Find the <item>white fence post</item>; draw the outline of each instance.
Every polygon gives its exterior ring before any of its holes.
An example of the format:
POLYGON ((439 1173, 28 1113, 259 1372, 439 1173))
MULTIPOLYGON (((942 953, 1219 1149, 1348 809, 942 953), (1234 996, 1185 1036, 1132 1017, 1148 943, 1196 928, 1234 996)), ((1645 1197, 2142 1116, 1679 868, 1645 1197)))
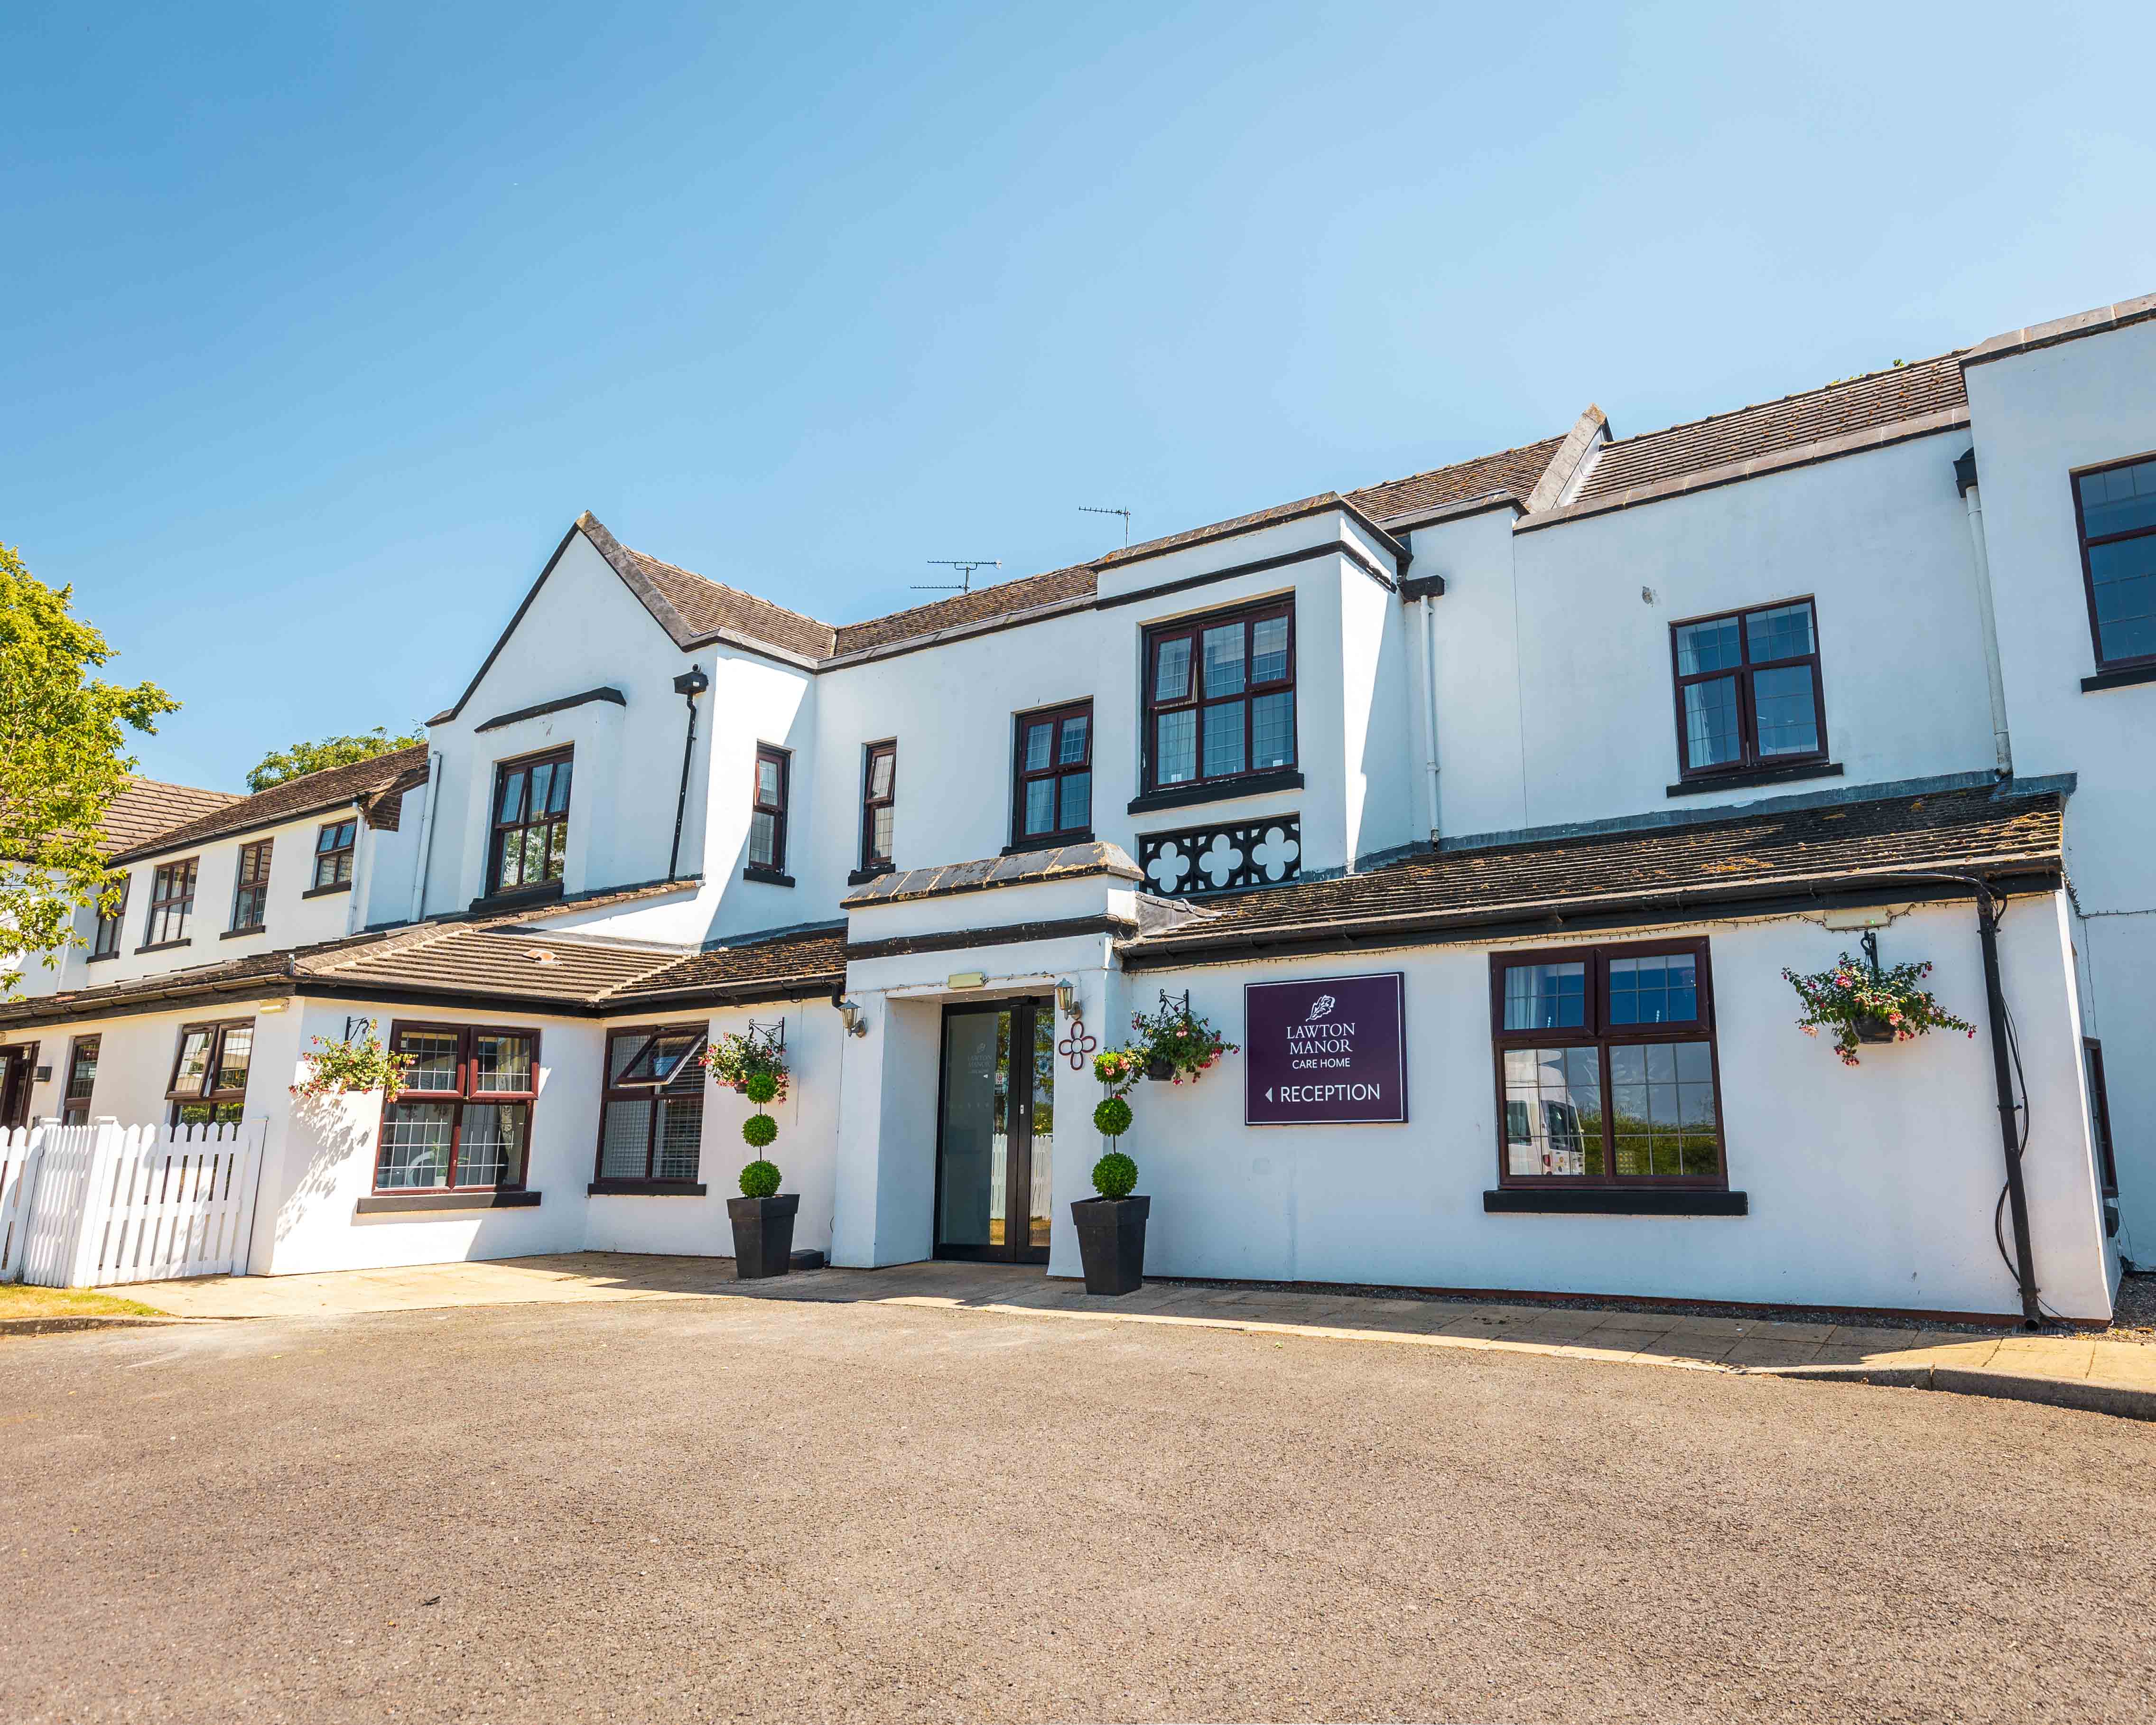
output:
POLYGON ((95 1286, 104 1254, 105 1229, 113 1205, 113 1186, 117 1177, 126 1136, 116 1121, 100 1122, 90 1149, 64 1286, 95 1286))
POLYGON ((236 1147, 240 1161, 237 1178, 230 1184, 234 1199, 234 1233, 236 1244, 232 1254, 232 1275, 252 1274, 251 1259, 259 1189, 265 1169, 268 1117, 259 1117, 250 1141, 236 1147))

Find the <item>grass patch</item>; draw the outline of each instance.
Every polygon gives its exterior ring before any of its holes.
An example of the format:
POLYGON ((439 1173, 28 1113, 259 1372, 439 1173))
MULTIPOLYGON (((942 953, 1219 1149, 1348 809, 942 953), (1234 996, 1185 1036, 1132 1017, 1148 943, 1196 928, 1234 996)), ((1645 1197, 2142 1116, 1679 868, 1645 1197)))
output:
POLYGON ((59 1289, 20 1284, 0 1284, 0 1319, 85 1316, 166 1316, 157 1308, 134 1300, 85 1289, 59 1289))

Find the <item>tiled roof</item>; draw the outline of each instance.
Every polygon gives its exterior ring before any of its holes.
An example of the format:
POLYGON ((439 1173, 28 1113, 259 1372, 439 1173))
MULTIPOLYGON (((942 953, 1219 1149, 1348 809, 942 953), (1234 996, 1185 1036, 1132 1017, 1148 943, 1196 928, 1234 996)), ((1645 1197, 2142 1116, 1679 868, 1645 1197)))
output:
POLYGON ((1531 495, 1565 439, 1561 436, 1348 493, 1348 500, 1381 522, 1392 518, 1491 496, 1511 496, 1524 501, 1531 495))
POLYGON ((116 854, 113 861, 126 861, 166 853, 243 829, 250 829, 380 796, 417 769, 423 774, 429 757, 427 747, 417 745, 360 762, 297 777, 250 796, 235 798, 116 854))
POLYGON ((1926 417, 1968 412, 1958 352, 1842 381, 1814 390, 1610 443, 1602 449, 1576 500, 1582 503, 1926 417))
POLYGON ((673 606, 693 640, 728 630, 813 659, 831 654, 835 630, 829 625, 757 597, 624 547, 621 552, 673 606))
POLYGON ((215 814, 229 805, 245 800, 244 795, 166 783, 131 776, 106 810, 100 828, 108 853, 117 854, 143 845, 162 833, 215 814))
POLYGON ((599 895, 514 915, 445 919, 48 996, 0 1004, 0 1024, 85 1020, 168 1000, 298 992, 365 999, 372 992, 499 1001, 506 1008, 586 1016, 664 1008, 737 992, 755 999, 806 996, 836 988, 844 975, 843 934, 838 929, 822 929, 760 940, 752 937, 704 951, 613 942, 538 926, 535 919, 568 909, 586 910, 694 886, 675 881, 599 895))
POLYGON ((1145 877, 1127 852, 1111 842, 1088 842, 1029 852, 885 874, 853 890, 841 902, 849 911, 969 891, 1104 875, 1137 882, 1145 877))
POLYGON ((834 927, 797 932, 769 938, 745 940, 696 952, 619 989, 609 1000, 626 1010, 642 1005, 659 1006, 663 997, 737 989, 750 990, 784 986, 808 993, 836 988, 842 982, 845 968, 844 929, 834 927))
POLYGON ((1081 565, 998 583, 889 615, 837 628, 834 653, 844 655, 916 639, 957 626, 1013 616, 1065 600, 1091 598, 1096 589, 1096 571, 1090 566, 1081 565))
POLYGON ((1867 877, 1948 868, 2025 875, 2056 869, 2061 856, 2063 797, 2056 792, 2005 797, 1980 788, 1738 814, 1727 818, 1590 836, 1424 854, 1358 875, 1258 891, 1204 905, 1207 914, 1130 944, 1125 952, 1142 964, 1214 949, 1317 941, 1352 947, 1358 938, 1479 927, 1537 925, 1553 933, 1599 912, 1664 910, 1751 898, 1852 890, 1867 877))

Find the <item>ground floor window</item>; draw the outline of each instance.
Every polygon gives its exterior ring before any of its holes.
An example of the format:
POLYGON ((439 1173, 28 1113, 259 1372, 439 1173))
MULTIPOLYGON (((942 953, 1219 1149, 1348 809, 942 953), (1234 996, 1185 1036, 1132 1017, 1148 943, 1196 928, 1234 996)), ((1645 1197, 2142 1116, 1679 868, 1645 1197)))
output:
POLYGON ((253 1031, 251 1019, 182 1026, 171 1082, 168 1087, 169 1124, 174 1127, 238 1123, 244 1115, 253 1031))
POLYGON ((1726 1184, 1707 941, 1693 939, 1493 955, 1491 985, 1502 1184, 1726 1184))
POLYGON ((707 1038, 700 1026, 677 1025, 613 1030, 608 1034, 607 1065, 596 1173, 598 1180, 694 1182, 699 1178, 705 1087, 704 1070, 696 1059, 707 1038))
POLYGON ((525 1184, 531 1113, 537 1090, 539 1033, 535 1029, 398 1023, 392 1026, 391 1048, 411 1061, 397 1102, 385 1106, 379 1137, 375 1189, 382 1193, 451 1189, 520 1189, 525 1184))
POLYGON ((102 1039, 96 1035, 74 1038, 71 1046, 62 1108, 62 1124, 68 1127, 88 1123, 102 1039))

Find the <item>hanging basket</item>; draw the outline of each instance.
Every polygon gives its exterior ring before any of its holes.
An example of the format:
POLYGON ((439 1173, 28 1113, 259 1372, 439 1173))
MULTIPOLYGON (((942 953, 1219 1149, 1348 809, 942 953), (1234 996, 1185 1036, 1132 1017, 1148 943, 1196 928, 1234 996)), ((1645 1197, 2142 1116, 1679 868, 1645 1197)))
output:
POLYGON ((1897 1033, 1894 1024, 1882 1014, 1863 1014, 1855 1019, 1854 1026, 1858 1041, 1866 1044, 1891 1044, 1897 1040, 1897 1033))

